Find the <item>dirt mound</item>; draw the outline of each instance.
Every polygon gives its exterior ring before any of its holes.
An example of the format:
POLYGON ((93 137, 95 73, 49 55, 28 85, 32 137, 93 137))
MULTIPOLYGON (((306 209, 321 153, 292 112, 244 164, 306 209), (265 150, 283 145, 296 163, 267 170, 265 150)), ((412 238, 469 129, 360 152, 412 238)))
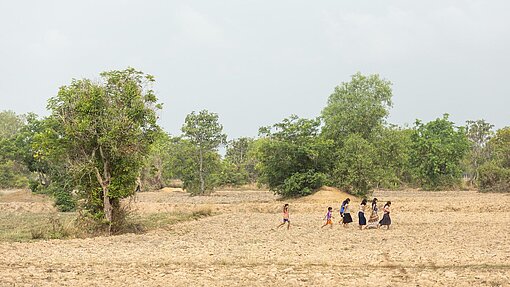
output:
POLYGON ((347 198, 356 199, 357 197, 353 195, 347 193, 336 188, 327 186, 322 186, 318 191, 311 195, 302 198, 297 201, 304 202, 322 202, 326 203, 333 202, 340 202, 347 198))
POLYGON ((161 189, 158 191, 163 192, 181 192, 181 193, 185 191, 181 188, 177 187, 165 187, 161 189))
POLYGON ((0 212, 17 212, 38 213, 55 212, 56 210, 53 205, 51 198, 45 195, 35 194, 28 190, 23 190, 19 189, 17 190, 0 190, 0 212))

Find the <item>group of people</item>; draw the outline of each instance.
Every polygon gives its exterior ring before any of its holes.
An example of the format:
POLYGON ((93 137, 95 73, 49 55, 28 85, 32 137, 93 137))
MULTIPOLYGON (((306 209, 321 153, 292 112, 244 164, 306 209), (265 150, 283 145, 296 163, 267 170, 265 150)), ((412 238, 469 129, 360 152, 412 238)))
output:
MULTIPOLYGON (((378 207, 377 205, 378 199, 374 198, 371 204, 371 214, 368 221, 366 219, 365 214, 367 203, 367 199, 363 199, 360 204, 358 214, 359 230, 366 229, 379 228, 385 225, 388 230, 391 224, 390 209, 391 205, 391 201, 386 202, 383 207, 383 216, 381 220, 379 220, 378 207)), ((339 212, 342 219, 338 222, 346 228, 353 220, 350 211, 350 198, 346 198, 342 203, 339 212)), ((283 222, 277 228, 281 227, 287 224, 287 229, 291 228, 290 227, 289 204, 285 204, 283 208, 283 222)), ((329 225, 332 229, 333 223, 333 208, 328 206, 327 212, 324 218, 325 223, 320 227, 322 228, 329 225)))

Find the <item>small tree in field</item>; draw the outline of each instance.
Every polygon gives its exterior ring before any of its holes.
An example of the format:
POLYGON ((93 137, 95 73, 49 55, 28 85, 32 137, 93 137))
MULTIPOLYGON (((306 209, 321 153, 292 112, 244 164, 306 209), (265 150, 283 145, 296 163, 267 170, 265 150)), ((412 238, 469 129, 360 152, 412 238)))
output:
POLYGON ((54 123, 54 130, 49 130, 44 133, 53 146, 59 147, 68 166, 72 179, 72 186, 83 194, 86 200, 85 208, 98 219, 103 218, 111 227, 117 218, 115 216, 120 208, 120 200, 134 193, 138 176, 150 144, 158 130, 156 110, 161 108, 154 93, 149 87, 154 78, 141 72, 129 68, 122 71, 113 71, 101 73, 102 82, 96 83, 87 79, 73 80, 70 85, 61 87, 57 95, 49 100, 48 108, 52 112, 48 119, 54 123))
POLYGON ((189 181, 188 188, 191 187, 191 193, 200 193, 202 194, 206 192, 206 179, 211 170, 209 166, 204 165, 205 162, 214 161, 217 150, 220 144, 225 144, 227 136, 223 132, 223 126, 218 122, 218 114, 203 110, 198 113, 193 112, 186 116, 185 122, 182 129, 185 138, 187 138, 196 149, 198 164, 198 171, 197 169, 199 184, 198 191, 195 187, 196 185, 189 181))

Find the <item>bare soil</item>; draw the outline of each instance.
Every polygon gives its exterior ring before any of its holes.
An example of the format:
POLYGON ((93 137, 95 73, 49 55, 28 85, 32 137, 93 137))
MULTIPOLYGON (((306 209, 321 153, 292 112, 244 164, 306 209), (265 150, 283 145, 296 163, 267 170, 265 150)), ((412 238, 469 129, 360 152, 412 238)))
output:
MULTIPOLYGON (((390 230, 358 230, 356 211, 360 200, 350 195, 354 223, 346 229, 337 224, 330 228, 320 229, 326 208, 331 205, 337 211, 340 203, 347 195, 330 188, 306 198, 283 201, 266 191, 221 191, 208 196, 191 197, 182 192, 171 190, 138 194, 133 204, 139 213, 150 213, 200 210, 209 207, 215 215, 195 221, 182 222, 141 235, 129 234, 118 236, 81 239, 38 241, 26 243, 0 242, 0 286, 283 286, 510 286, 510 194, 484 194, 471 191, 426 192, 414 191, 377 191, 374 195, 382 202, 391 199, 393 224, 390 230), (275 228, 281 222, 281 208, 287 201, 290 205, 291 229, 275 228)), ((51 213, 52 203, 44 200, 31 202, 6 200, 3 193, 0 197, 0 213, 11 214, 31 212, 31 208, 51 213)))

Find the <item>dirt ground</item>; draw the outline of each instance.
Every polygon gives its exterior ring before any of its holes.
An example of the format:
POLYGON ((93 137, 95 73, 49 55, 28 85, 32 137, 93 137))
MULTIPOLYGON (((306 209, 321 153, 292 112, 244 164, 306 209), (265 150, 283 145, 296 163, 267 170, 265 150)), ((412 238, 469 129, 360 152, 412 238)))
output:
MULTIPOLYGON (((353 199, 352 205, 354 224, 345 229, 336 223, 332 228, 319 229, 327 207, 332 206, 336 211, 335 224, 339 219, 338 208, 345 195, 330 188, 308 198, 282 202, 267 191, 230 191, 218 192, 211 196, 190 197, 184 193, 169 190, 137 194, 134 205, 139 213, 149 213, 210 208, 215 215, 200 220, 180 223, 141 235, 130 234, 118 236, 81 239, 38 241, 25 243, 0 242, 0 286, 329 286, 488 286, 510 286, 510 194, 483 194, 475 192, 462 192, 379 191, 374 194, 381 202, 392 200, 392 230, 358 230, 356 213, 359 199, 353 199), (290 203, 291 229, 275 229, 281 219, 281 208, 284 202, 290 203)), ((0 212, 30 212, 31 208, 39 212, 52 210, 51 203, 45 200, 15 203, 15 199, 0 203, 0 212)))

